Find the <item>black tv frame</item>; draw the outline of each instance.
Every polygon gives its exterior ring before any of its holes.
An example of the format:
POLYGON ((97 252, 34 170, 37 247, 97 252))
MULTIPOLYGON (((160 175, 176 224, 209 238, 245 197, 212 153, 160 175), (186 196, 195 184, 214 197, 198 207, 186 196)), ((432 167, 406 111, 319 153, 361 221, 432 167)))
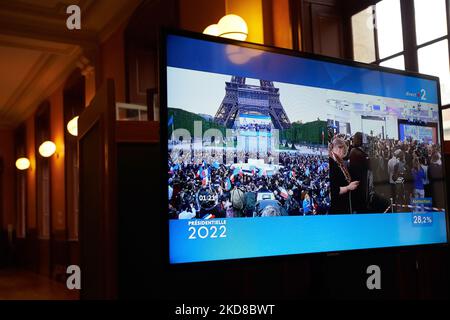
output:
MULTIPOLYGON (((449 225, 447 179, 444 179, 445 206, 447 241, 443 243, 380 247, 374 248, 363 248, 347 250, 329 251, 269 256, 251 257, 181 263, 174 264, 170 263, 169 230, 169 219, 166 212, 168 207, 167 189, 168 173, 166 167, 168 160, 168 148, 167 141, 168 137, 167 79, 166 42, 167 36, 172 35, 224 44, 228 44, 301 58, 334 63, 378 71, 436 81, 437 85, 438 108, 439 112, 439 126, 441 155, 445 154, 443 150, 444 140, 440 86, 440 81, 438 77, 414 72, 395 69, 344 59, 297 51, 289 49, 213 36, 179 29, 162 28, 159 36, 158 59, 159 63, 160 131, 160 160, 164 169, 160 173, 160 178, 165 188, 162 194, 166 194, 160 201, 161 212, 155 213, 163 215, 161 227, 163 253, 163 264, 170 269, 187 269, 202 266, 237 265, 246 265, 258 262, 273 261, 285 261, 293 257, 304 256, 316 256, 344 254, 358 252, 363 253, 381 251, 385 252, 394 250, 426 248, 449 247, 449 225)), ((442 162, 443 176, 446 177, 446 168, 443 155, 442 162)))

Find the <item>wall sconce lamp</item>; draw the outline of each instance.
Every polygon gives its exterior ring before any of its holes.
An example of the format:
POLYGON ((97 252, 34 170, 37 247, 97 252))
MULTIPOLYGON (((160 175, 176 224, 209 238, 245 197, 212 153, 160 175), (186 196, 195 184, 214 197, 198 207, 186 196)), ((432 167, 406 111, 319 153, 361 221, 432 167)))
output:
POLYGON ((47 157, 51 157, 56 151, 56 145, 51 141, 45 141, 40 145, 38 150, 39 150, 40 155, 47 158, 47 157))
POLYGON ((244 19, 237 15, 233 14, 228 14, 220 19, 217 24, 213 24, 205 28, 203 32, 205 34, 227 38, 243 41, 245 41, 247 37, 248 33, 248 28, 246 23, 244 19))
POLYGON ((73 136, 78 136, 78 120, 79 116, 76 116, 68 122, 67 127, 68 132, 73 136))
POLYGON ((203 34, 205 34, 215 36, 219 36, 219 31, 218 24, 212 24, 210 25, 204 29, 203 34))
POLYGON ((22 171, 23 170, 27 170, 30 166, 30 161, 29 159, 25 157, 22 157, 17 159, 15 164, 17 169, 22 171))

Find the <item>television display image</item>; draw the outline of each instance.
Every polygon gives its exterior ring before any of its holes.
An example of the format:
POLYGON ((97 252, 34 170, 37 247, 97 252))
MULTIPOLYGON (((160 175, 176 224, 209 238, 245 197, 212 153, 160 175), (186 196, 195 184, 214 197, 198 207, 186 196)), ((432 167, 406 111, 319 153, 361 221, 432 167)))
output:
POLYGON ((171 264, 322 252, 447 243, 446 205, 442 141, 437 78, 427 76, 396 73, 314 56, 299 55, 293 52, 175 32, 164 37, 161 119, 167 119, 167 143, 164 147, 167 164, 169 255, 171 264))
POLYGON ((422 143, 431 144, 437 144, 437 128, 434 126, 423 125, 419 125, 404 123, 399 123, 399 139, 403 141, 408 140, 414 140, 422 143))

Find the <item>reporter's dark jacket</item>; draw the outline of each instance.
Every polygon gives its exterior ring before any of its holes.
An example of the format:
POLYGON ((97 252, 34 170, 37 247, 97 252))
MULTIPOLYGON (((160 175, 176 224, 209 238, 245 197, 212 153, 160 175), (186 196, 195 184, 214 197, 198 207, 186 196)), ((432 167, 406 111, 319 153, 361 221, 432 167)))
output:
POLYGON ((358 188, 353 191, 351 196, 352 206, 352 210, 359 213, 367 211, 369 198, 368 195, 369 188, 368 187, 369 156, 361 149, 356 147, 351 149, 349 157, 349 172, 352 178, 352 181, 359 181, 358 188))
POLYGON ((349 192, 340 195, 340 188, 349 185, 344 175, 336 161, 329 157, 330 173, 330 180, 331 202, 329 214, 347 214, 351 213, 350 211, 349 192))

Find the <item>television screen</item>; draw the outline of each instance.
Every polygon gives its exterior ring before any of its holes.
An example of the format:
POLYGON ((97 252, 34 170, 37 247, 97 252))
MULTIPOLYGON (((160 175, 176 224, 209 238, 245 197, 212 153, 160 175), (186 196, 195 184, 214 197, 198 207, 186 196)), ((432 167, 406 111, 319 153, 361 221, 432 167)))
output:
POLYGON ((164 35, 161 68, 161 109, 162 129, 167 139, 163 146, 167 164, 168 202, 166 206, 169 232, 169 258, 171 264, 321 252, 447 243, 445 176, 442 153, 442 126, 437 78, 401 72, 312 55, 181 32, 170 32, 164 35))
POLYGON ((399 139, 402 141, 409 140, 413 140, 418 141, 422 143, 429 144, 437 144, 438 139, 436 126, 418 125, 411 124, 405 123, 399 123, 399 139))

